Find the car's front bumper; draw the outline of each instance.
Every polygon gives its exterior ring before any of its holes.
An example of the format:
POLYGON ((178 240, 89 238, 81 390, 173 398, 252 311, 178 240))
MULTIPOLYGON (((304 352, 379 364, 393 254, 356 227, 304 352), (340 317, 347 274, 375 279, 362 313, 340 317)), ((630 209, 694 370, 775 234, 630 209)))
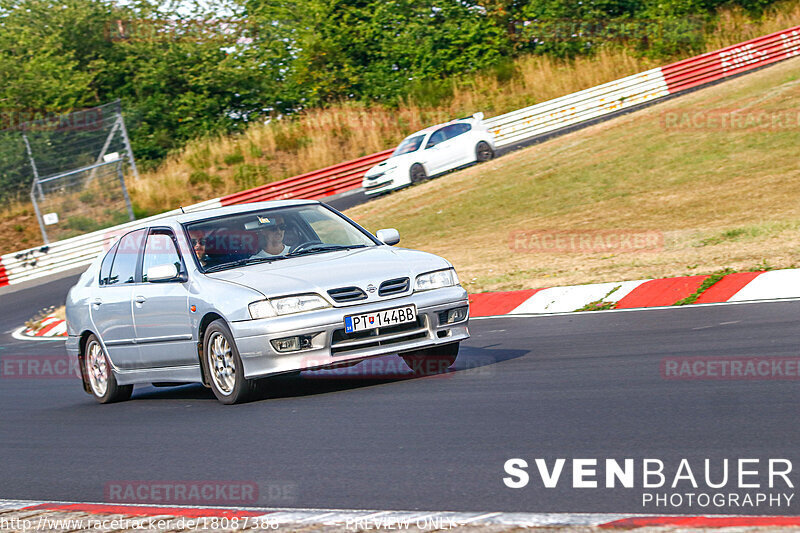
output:
POLYGON ((386 173, 371 177, 365 177, 362 182, 362 186, 366 195, 369 196, 385 193, 395 189, 402 185, 397 180, 393 172, 386 173))
POLYGON ((366 304, 345 306, 274 318, 236 322, 230 324, 243 365, 246 378, 251 378, 329 366, 344 362, 356 361, 370 357, 416 350, 460 341, 469 338, 468 319, 452 324, 440 323, 439 313, 460 307, 468 307, 467 292, 459 285, 366 304), (405 306, 411 304, 417 307, 418 322, 392 328, 386 332, 356 335, 343 334, 345 316, 405 306), (294 336, 312 336, 311 348, 282 354, 274 350, 271 340, 294 336))

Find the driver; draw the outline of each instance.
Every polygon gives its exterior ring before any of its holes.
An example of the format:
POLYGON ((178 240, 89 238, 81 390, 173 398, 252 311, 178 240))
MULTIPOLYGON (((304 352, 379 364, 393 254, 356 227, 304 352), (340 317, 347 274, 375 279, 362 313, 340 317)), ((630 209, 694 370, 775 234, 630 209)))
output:
POLYGON ((259 238, 260 250, 250 258, 267 258, 286 254, 289 250, 289 246, 283 243, 286 227, 283 217, 279 215, 269 216, 269 223, 263 226, 259 238))
POLYGON ((207 238, 204 232, 190 232, 193 250, 201 266, 203 267, 207 266, 209 257, 208 257, 206 249, 207 243, 207 238))

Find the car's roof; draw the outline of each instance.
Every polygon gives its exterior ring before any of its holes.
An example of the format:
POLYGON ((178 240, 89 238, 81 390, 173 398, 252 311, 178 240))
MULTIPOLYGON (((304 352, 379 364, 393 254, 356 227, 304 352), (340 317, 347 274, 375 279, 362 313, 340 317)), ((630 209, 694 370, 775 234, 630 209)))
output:
POLYGON ((227 206, 219 208, 215 208, 175 215, 171 217, 154 221, 153 225, 157 225, 172 221, 182 224, 194 222, 224 216, 263 210, 273 208, 321 204, 316 200, 283 200, 281 201, 271 201, 257 202, 227 206))
POLYGON ((452 120, 447 122, 434 125, 410 134, 405 138, 410 138, 418 135, 430 133, 444 126, 459 123, 474 123, 478 120, 474 117, 470 116, 470 117, 461 118, 452 120))

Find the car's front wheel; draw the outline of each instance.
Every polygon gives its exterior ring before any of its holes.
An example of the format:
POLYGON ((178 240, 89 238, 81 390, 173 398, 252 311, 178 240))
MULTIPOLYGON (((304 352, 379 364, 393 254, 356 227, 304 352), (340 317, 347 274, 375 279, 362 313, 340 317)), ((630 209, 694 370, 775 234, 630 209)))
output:
POLYGON ((487 142, 482 141, 477 144, 476 149, 476 159, 479 163, 488 161, 494 158, 495 152, 487 142))
POLYGON ((423 166, 419 163, 416 163, 410 167, 410 179, 412 184, 416 184, 421 182, 427 179, 427 174, 423 166))
POLYGON ((111 403, 128 400, 132 396, 133 385, 118 386, 109 360, 101 344, 95 335, 91 335, 87 340, 84 356, 85 373, 88 380, 93 397, 100 403, 111 403))
POLYGON ((459 342, 448 344, 401 354, 400 355, 407 365, 415 374, 420 376, 437 374, 445 371, 454 364, 457 358, 459 347, 459 342))
POLYGON ((245 379, 242 363, 232 335, 226 323, 221 320, 216 320, 209 325, 204 336, 204 353, 209 383, 214 394, 219 401, 224 404, 233 404, 246 401, 255 389, 255 381, 245 379))

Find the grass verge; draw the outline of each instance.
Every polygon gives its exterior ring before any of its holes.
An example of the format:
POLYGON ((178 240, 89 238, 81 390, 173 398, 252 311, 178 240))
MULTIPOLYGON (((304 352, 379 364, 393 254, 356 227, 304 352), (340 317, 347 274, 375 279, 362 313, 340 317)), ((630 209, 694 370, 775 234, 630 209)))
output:
POLYGON ((800 139, 800 58, 791 59, 776 66, 627 115, 426 183, 351 209, 348 214, 371 230, 394 226, 400 231, 404 245, 437 253, 452 260, 469 291, 507 290, 712 273, 726 267, 734 271, 793 267, 800 252, 800 160, 796 157, 800 139), (764 128, 745 123, 712 128, 705 122, 678 128, 666 127, 665 113, 707 114, 721 110, 786 117, 781 126, 764 128), (635 235, 655 236, 653 245, 643 248, 614 246, 609 236, 616 236, 616 243, 635 235), (545 237, 566 239, 566 245, 547 248, 545 237), (580 246, 586 236, 590 245, 598 238, 609 246, 580 246), (518 242, 518 235, 537 236, 538 246, 530 239, 518 242))

